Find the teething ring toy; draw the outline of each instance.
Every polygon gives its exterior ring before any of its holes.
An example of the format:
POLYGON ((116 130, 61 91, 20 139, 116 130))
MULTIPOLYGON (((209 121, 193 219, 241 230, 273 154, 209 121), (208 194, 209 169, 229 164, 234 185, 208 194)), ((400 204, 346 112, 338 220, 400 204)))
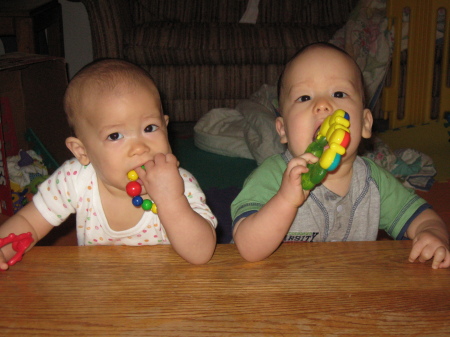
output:
MULTIPOLYGON (((156 204, 152 201, 148 199, 143 199, 140 195, 142 188, 140 184, 136 180, 138 179, 138 175, 135 170, 130 170, 127 175, 130 182, 127 184, 126 189, 127 194, 132 198, 132 204, 137 207, 142 207, 146 211, 151 210, 155 214, 157 214, 157 208, 156 204)), ((145 169, 144 165, 141 167, 145 169)))
POLYGON ((12 266, 18 262, 22 261, 23 255, 26 250, 34 240, 30 231, 26 233, 23 233, 19 235, 12 233, 5 238, 0 238, 0 248, 6 245, 11 243, 13 249, 17 253, 6 263, 10 266, 12 266))
POLYGON ((328 172, 336 169, 340 163, 342 154, 343 156, 350 142, 350 136, 349 125, 350 127, 349 115, 344 110, 338 109, 331 115, 326 118, 320 127, 317 139, 310 144, 304 153, 311 153, 317 157, 319 157, 319 161, 313 164, 307 164, 309 171, 302 175, 302 188, 305 190, 310 190, 313 188, 323 180, 328 172), (329 145, 329 147, 324 151, 325 145, 329 145))

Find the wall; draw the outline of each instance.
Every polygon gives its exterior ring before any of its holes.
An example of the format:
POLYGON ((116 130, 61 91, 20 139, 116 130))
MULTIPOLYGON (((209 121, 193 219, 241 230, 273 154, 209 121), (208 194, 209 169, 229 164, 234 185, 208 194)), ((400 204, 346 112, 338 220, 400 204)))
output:
MULTIPOLYGON (((68 67, 69 76, 70 78, 80 69, 86 64, 93 60, 92 43, 89 23, 86 10, 83 4, 77 1, 59 0, 62 7, 64 36, 65 52, 65 56, 68 67)), ((0 40, 0 55, 5 53, 3 45, 0 40)))

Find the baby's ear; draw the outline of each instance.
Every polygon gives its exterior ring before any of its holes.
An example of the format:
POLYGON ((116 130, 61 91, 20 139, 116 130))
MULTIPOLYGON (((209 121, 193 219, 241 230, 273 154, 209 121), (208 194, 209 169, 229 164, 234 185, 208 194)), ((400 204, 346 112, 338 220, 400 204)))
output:
POLYGON ((87 165, 91 162, 90 161, 86 152, 84 145, 81 140, 75 137, 70 137, 66 139, 66 145, 67 147, 78 160, 82 165, 87 165))
POLYGON ((368 109, 364 109, 363 113, 362 137, 368 139, 371 137, 372 133, 373 117, 371 111, 368 109))
POLYGON ((283 117, 277 117, 275 121, 276 130, 280 137, 280 141, 282 144, 286 144, 288 142, 285 130, 284 121, 283 117))

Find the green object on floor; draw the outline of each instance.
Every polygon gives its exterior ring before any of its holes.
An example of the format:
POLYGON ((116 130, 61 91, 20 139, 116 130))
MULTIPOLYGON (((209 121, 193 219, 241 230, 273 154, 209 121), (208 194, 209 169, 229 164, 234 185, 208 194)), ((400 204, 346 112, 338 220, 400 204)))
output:
POLYGON ((35 133, 31 128, 27 128, 25 135, 25 139, 31 144, 31 148, 39 155, 42 157, 44 165, 45 165, 47 169, 51 172, 55 170, 60 166, 49 152, 46 147, 42 143, 35 133))
POLYGON ((172 151, 180 162, 180 166, 187 170, 195 176, 203 190, 211 188, 219 188, 236 187, 241 188, 244 181, 248 176, 257 166, 256 161, 243 158, 222 156, 201 150, 195 146, 193 136, 186 138, 175 138, 171 140, 172 151))

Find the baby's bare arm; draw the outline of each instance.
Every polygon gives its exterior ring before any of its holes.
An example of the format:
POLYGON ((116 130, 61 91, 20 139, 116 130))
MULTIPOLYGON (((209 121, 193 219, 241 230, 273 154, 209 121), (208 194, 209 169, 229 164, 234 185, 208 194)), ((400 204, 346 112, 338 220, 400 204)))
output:
MULTIPOLYGON (((7 220, 0 228, 0 237, 4 238, 13 233, 17 235, 24 233, 31 232, 34 242, 26 249, 29 250, 54 227, 46 221, 36 208, 33 202, 30 202, 16 214, 7 220)), ((15 252, 10 244, 0 249, 0 268, 5 270, 9 267, 7 263, 15 254, 15 252)))
POLYGON ((293 221, 297 212, 297 207, 288 204, 282 200, 277 193, 273 198, 256 213, 240 220, 234 227, 233 235, 235 243, 242 257, 251 262, 263 260, 272 254, 276 250, 283 240, 293 221))
POLYGON ((192 209, 186 197, 184 195, 178 199, 158 206, 158 213, 174 250, 187 261, 194 264, 200 264, 207 263, 213 255, 216 243, 216 236, 214 227, 204 218, 192 209))
POLYGON ((301 174, 308 171, 306 164, 315 162, 319 159, 311 154, 305 154, 290 161, 283 176, 281 185, 279 191, 257 212, 241 220, 235 225, 233 233, 234 240, 241 255, 248 261, 259 261, 269 256, 276 250, 283 240, 291 225, 297 213, 298 209, 304 202, 309 194, 309 192, 302 189, 301 182, 301 174))
POLYGON ((136 168, 136 171, 143 182, 151 198, 156 204, 158 208, 158 215, 165 229, 173 249, 182 257, 189 262, 195 264, 200 264, 208 262, 211 258, 215 248, 216 240, 215 229, 208 221, 192 209, 184 193, 184 183, 178 169, 178 162, 175 156, 171 154, 156 154, 154 160, 145 164, 146 171, 140 168, 136 168))
POLYGON ((413 246, 409 258, 412 263, 417 259, 421 262, 424 262, 432 259, 432 268, 434 269, 450 267, 449 234, 446 226, 442 219, 431 209, 428 209, 423 212, 412 222, 407 231, 407 237, 413 240, 413 246))

